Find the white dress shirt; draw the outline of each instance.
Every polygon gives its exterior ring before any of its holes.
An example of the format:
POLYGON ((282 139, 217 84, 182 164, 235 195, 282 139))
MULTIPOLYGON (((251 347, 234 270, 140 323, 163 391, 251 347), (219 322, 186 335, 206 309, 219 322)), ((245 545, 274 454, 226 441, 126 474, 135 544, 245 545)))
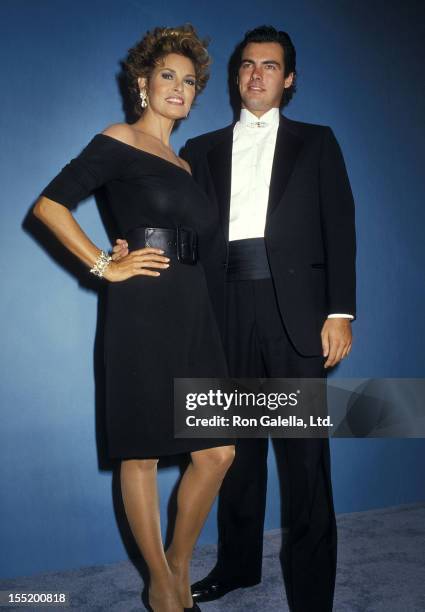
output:
MULTIPOLYGON (((264 237, 265 226, 273 161, 280 116, 279 108, 272 108, 259 118, 246 109, 241 110, 240 120, 235 124, 233 132, 232 169, 231 182, 231 194, 229 224, 229 241, 254 238, 264 237)), ((329 314, 327 318, 354 318, 351 314, 329 314)))
POLYGON ((274 152, 279 122, 279 108, 272 108, 259 119, 247 110, 242 108, 240 119, 234 126, 233 135, 232 169, 229 236, 229 241, 251 238, 264 237, 264 233, 274 152))

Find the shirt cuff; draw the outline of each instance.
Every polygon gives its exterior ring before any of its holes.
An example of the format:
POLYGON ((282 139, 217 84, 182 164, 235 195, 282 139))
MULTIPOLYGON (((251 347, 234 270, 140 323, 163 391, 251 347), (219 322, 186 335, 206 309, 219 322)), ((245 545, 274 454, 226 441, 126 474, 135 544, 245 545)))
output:
POLYGON ((339 314, 329 314, 327 318, 341 318, 354 319, 354 316, 349 314, 341 314, 337 313, 339 314))

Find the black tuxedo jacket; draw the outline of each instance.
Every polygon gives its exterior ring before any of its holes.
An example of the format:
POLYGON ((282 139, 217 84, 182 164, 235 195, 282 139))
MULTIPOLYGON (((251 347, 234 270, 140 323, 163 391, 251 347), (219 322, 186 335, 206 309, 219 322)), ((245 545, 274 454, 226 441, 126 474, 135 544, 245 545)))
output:
MULTIPOLYGON (((355 315, 355 241, 354 202, 341 150, 330 127, 292 121, 281 115, 272 169, 265 233, 265 241, 274 285, 283 322, 296 349, 304 356, 320 355, 322 351, 320 332, 325 319, 330 313, 345 313, 355 315)), ((213 205, 218 206, 221 220, 221 233, 224 243, 228 243, 233 133, 233 124, 223 129, 202 135, 187 142, 180 155, 190 163, 194 179, 207 191, 213 205)), ((219 323, 224 327, 223 310, 219 308, 219 323)), ((221 291, 216 274, 214 291, 221 291)), ((225 271, 225 261, 214 264, 225 271)))

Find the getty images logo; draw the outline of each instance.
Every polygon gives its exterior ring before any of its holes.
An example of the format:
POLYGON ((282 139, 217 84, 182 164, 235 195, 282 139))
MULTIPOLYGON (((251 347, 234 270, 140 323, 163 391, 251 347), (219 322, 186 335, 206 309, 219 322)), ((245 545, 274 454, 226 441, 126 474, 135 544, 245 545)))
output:
POLYGON ((201 393, 186 393, 186 409, 191 411, 201 407, 218 407, 224 410, 228 410, 232 407, 266 407, 270 410, 276 410, 280 407, 291 406, 296 406, 298 403, 298 396, 301 392, 298 390, 289 394, 285 393, 266 393, 238 392, 237 390, 229 393, 218 390, 211 390, 201 393))

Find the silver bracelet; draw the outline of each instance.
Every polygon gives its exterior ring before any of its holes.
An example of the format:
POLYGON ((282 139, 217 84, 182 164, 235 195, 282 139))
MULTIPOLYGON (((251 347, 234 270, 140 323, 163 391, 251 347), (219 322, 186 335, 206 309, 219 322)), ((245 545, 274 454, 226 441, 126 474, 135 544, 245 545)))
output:
POLYGON ((92 268, 91 268, 89 272, 99 277, 103 277, 105 271, 109 264, 112 259, 112 257, 102 250, 98 257, 92 268))

